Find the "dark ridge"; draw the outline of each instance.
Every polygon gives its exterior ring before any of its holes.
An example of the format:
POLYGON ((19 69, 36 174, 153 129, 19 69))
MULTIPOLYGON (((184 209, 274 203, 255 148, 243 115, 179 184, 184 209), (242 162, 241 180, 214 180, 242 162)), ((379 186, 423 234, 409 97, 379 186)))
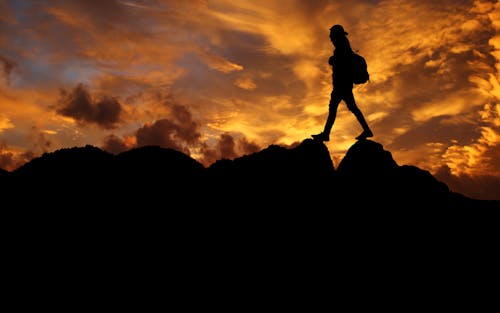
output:
POLYGON ((20 167, 13 172, 13 177, 17 179, 36 180, 47 180, 52 183, 65 184, 61 179, 78 180, 85 178, 95 178, 110 175, 109 169, 113 160, 113 155, 98 148, 90 145, 82 147, 63 148, 53 152, 45 153, 40 157, 34 159, 20 167))
MULTIPOLYGON (((491 250, 487 238, 496 238, 499 201, 479 201, 452 192, 429 173, 413 166, 398 166, 382 145, 372 141, 359 141, 350 148, 336 170, 325 144, 307 139, 293 149, 272 145, 262 151, 230 160, 221 160, 206 168, 190 157, 172 149, 148 146, 113 155, 91 146, 58 150, 35 159, 8 175, 0 176, 3 185, 2 212, 16 252, 10 253, 30 262, 38 256, 66 256, 71 249, 78 259, 87 254, 95 260, 111 260, 112 268, 126 260, 130 266, 158 270, 167 264, 183 273, 204 266, 200 272, 229 275, 244 272, 249 268, 272 275, 286 264, 290 269, 281 273, 284 278, 297 268, 305 269, 309 275, 318 277, 339 260, 342 268, 354 265, 358 268, 368 260, 370 264, 380 265, 387 255, 400 255, 406 248, 406 258, 414 258, 416 254, 445 255, 451 249, 462 251, 464 244, 491 250)), ((394 267, 394 261, 385 266, 394 267)))
POLYGON ((207 168, 208 193, 222 195, 223 201, 217 205, 250 210, 267 210, 267 215, 271 214, 273 210, 286 210, 291 211, 298 207, 307 207, 317 205, 323 201, 324 197, 316 197, 315 194, 324 195, 329 191, 335 182, 335 169, 328 150, 323 143, 311 139, 307 139, 294 148, 287 148, 276 145, 272 145, 258 152, 240 157, 233 160, 219 160, 207 168))
POLYGON ((279 188, 281 184, 288 186, 303 186, 333 179, 335 169, 326 146, 320 142, 310 139, 306 139, 298 146, 290 149, 276 145, 272 145, 258 152, 240 157, 233 160, 220 160, 208 167, 208 178, 230 188, 235 182, 257 188, 262 185, 275 185, 279 188))
POLYGON ((394 160, 391 153, 383 149, 381 144, 368 140, 362 140, 357 142, 349 149, 339 165, 338 170, 339 177, 342 181, 344 193, 355 199, 360 199, 356 194, 370 197, 372 202, 388 205, 406 207, 425 204, 453 206, 457 205, 450 200, 450 192, 447 186, 433 177, 429 172, 410 165, 399 166, 394 160))
POLYGON ((395 208, 399 209, 418 208, 426 209, 483 208, 499 208, 499 201, 476 200, 450 191, 446 184, 439 181, 428 172, 411 165, 399 166, 381 144, 370 140, 358 140, 347 152, 336 170, 326 146, 320 141, 307 139, 292 149, 273 144, 258 152, 230 160, 219 160, 207 168, 191 157, 177 150, 155 146, 145 146, 114 155, 92 146, 61 149, 34 159, 11 173, 3 173, 0 177, 11 196, 21 192, 34 197, 21 197, 24 202, 34 198, 39 199, 40 205, 46 203, 65 206, 83 204, 94 207, 96 203, 113 206, 169 207, 179 211, 186 207, 195 210, 202 208, 213 212, 212 208, 247 211, 264 210, 269 214, 273 211, 314 210, 345 212, 354 208, 395 208))
POLYGON ((360 140, 351 146, 344 157, 339 164, 337 169, 340 175, 344 177, 348 177, 352 176, 356 178, 379 179, 386 173, 390 173, 398 167, 397 163, 393 160, 392 155, 389 151, 384 150, 382 144, 369 140, 360 140))
POLYGON ((8 184, 8 177, 10 174, 10 172, 6 170, 0 168, 0 189, 3 190, 7 190, 8 184))
POLYGON ((156 146, 145 146, 136 148, 121 153, 116 156, 116 160, 122 170, 128 170, 133 175, 139 175, 143 177, 149 177, 166 175, 169 178, 187 178, 201 174, 204 169, 203 165, 191 157, 183 153, 173 149, 156 146))
POLYGON ((176 150, 157 146, 144 146, 120 153, 115 157, 115 166, 117 183, 121 188, 132 189, 136 192, 146 192, 151 196, 155 197, 160 196, 151 191, 156 191, 164 196, 175 191, 185 193, 193 192, 196 193, 201 186, 200 184, 204 174, 205 169, 203 165, 189 156, 176 150))

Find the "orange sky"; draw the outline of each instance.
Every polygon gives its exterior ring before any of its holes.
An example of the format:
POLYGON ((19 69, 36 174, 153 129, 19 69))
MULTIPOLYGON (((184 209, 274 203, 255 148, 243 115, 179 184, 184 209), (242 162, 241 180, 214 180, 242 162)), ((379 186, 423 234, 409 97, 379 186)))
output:
MULTIPOLYGON (((500 199, 500 150, 498 144, 500 120, 500 4, 496 1, 421 0, 361 1, 238 0, 196 1, 145 0, 86 0, 56 1, 0 0, 0 168, 12 170, 34 157, 60 148, 91 144, 115 153, 137 146, 154 144, 177 149, 190 155, 207 166, 219 158, 232 158, 260 150, 272 144, 291 145, 321 131, 326 117, 331 86, 331 70, 327 61, 333 50, 328 37, 331 24, 343 24, 353 47, 366 57, 371 79, 370 83, 355 87, 354 94, 375 135, 373 139, 390 151, 398 164, 410 164, 428 170, 454 190, 477 198, 500 199)), ((361 130, 353 114, 341 103, 328 146, 336 167, 361 130)))

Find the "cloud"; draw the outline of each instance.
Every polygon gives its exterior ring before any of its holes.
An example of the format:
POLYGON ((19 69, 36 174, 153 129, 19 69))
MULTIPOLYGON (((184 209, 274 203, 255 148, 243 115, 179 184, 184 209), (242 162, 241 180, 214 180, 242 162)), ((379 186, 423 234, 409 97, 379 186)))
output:
POLYGON ((200 56, 206 63, 210 68, 214 69, 223 73, 229 73, 235 71, 241 71, 245 68, 238 64, 236 64, 218 55, 212 53, 208 51, 199 51, 200 56))
POLYGON ((16 168, 17 168, 17 161, 16 161, 13 153, 9 151, 6 150, 5 147, 0 146, 0 168, 4 169, 5 170, 10 171, 16 168))
POLYGON ((206 143, 202 143, 200 148, 199 151, 199 155, 197 159, 203 166, 208 167, 215 162, 220 159, 220 153, 214 147, 210 146, 206 143))
POLYGON ((235 142, 233 138, 233 137, 228 134, 221 134, 218 144, 218 147, 220 152, 221 158, 226 159, 232 159, 234 158, 238 155, 235 151, 235 142))
POLYGON ((92 97, 86 86, 82 84, 78 84, 73 90, 69 92, 63 89, 61 92, 61 96, 57 104, 56 109, 57 113, 74 119, 84 125, 90 123, 96 124, 106 129, 109 129, 117 127, 116 123, 120 122, 120 116, 123 110, 122 106, 117 99, 108 96, 104 96, 97 100, 92 97))
POLYGON ((9 4, 8 5, 7 1, 1 1, 0 4, 0 11, 4 13, 0 15, 0 22, 7 22, 11 20, 12 14, 9 4))
POLYGON ((16 131, 16 127, 12 127, 4 130, 0 139, 0 167, 10 171, 14 170, 38 156, 53 149, 55 145, 54 141, 56 132, 46 129, 42 129, 35 125, 32 125, 29 129, 24 132, 20 133, 16 131), (7 139, 11 137, 11 141, 7 139))
POLYGON ((34 155, 35 150, 40 154, 47 152, 52 149, 53 145, 54 145, 52 135, 50 131, 40 129, 36 126, 32 126, 30 131, 26 136, 27 141, 31 143, 31 149, 34 155))
POLYGON ((402 148, 407 149, 411 147, 428 143, 434 143, 438 142, 443 143, 449 143, 453 142, 463 144, 470 142, 471 139, 478 139, 481 135, 480 130, 474 127, 474 121, 464 117, 461 119, 454 116, 439 116, 422 123, 418 126, 414 126, 403 134, 397 137, 388 147, 398 149, 402 148))
POLYGON ((184 106, 177 104, 171 105, 171 117, 160 119, 152 123, 147 123, 136 131, 137 146, 153 145, 157 145, 178 150, 183 152, 189 154, 189 150, 188 145, 194 145, 198 143, 200 136, 197 123, 192 118, 190 111, 184 106))
POLYGON ((356 41, 368 60, 372 81, 357 92, 357 98, 367 116, 377 116, 373 113, 381 112, 379 119, 370 121, 376 134, 383 134, 381 141, 405 164, 416 164, 433 170, 442 165, 450 166, 454 174, 483 175, 486 163, 490 171, 495 167, 495 160, 488 156, 498 143, 498 127, 494 122, 494 108, 499 99, 495 92, 495 80, 498 62, 495 58, 491 39, 496 35, 490 16, 494 6, 481 2, 460 2, 444 1, 439 3, 406 1, 383 1, 375 5, 370 19, 355 26, 350 34, 356 41), (454 9, 454 14, 449 14, 450 7, 454 9))
POLYGON ((244 135, 237 135, 236 139, 231 133, 221 133, 215 144, 212 148, 205 143, 201 143, 200 155, 198 159, 200 163, 207 167, 216 161, 222 159, 233 159, 245 155, 257 152, 262 148, 254 142, 249 141, 244 135))
POLYGON ((498 145, 498 136, 495 131, 487 127, 481 128, 481 137, 477 140, 470 144, 466 145, 455 144, 448 147, 443 155, 443 159, 450 168, 453 174, 458 175, 464 174, 473 175, 487 175, 487 174, 500 176, 500 145, 498 145))
POLYGON ((500 195, 498 191, 500 190, 500 179, 498 176, 490 175, 472 175, 462 174, 457 176, 452 174, 450 168, 444 165, 434 174, 437 179, 445 182, 452 191, 457 192, 476 199, 493 200, 500 200, 500 195))
POLYGON ((104 138, 104 142, 102 146, 102 149, 113 154, 118 154, 122 152, 126 151, 133 147, 135 143, 134 139, 134 144, 130 144, 126 139, 123 139, 113 134, 112 134, 110 135, 109 135, 104 138))
POLYGON ((5 116, 1 115, 0 116, 0 134, 3 130, 13 128, 14 126, 10 120, 10 119, 5 116))
POLYGON ((137 142, 137 146, 157 145, 162 147, 175 149, 185 153, 189 154, 189 149, 183 146, 181 142, 177 136, 180 132, 180 127, 171 121, 167 119, 161 119, 150 124, 149 123, 138 129, 136 134, 137 142))
POLYGON ((0 56, 0 67, 2 71, 1 71, 3 75, 2 75, 6 82, 8 83, 10 79, 10 75, 15 67, 16 67, 16 63, 13 61, 1 55, 0 56))
POLYGON ((238 145, 240 152, 240 154, 246 155, 247 154, 251 154, 259 151, 261 148, 257 143, 249 141, 245 136, 238 141, 238 145))
POLYGON ((21 151, 10 148, 5 140, 1 140, 0 143, 0 168, 9 171, 13 171, 22 165, 35 157, 35 155, 31 150, 21 151))
POLYGON ((200 134, 198 130, 199 125, 193 119, 191 113, 186 106, 177 104, 171 105, 172 118, 174 121, 177 128, 176 134, 178 138, 184 141, 189 144, 193 144, 197 142, 200 138, 200 134))
POLYGON ((257 88, 257 86, 254 81, 250 78, 249 78, 241 77, 243 78, 239 78, 233 83, 237 86, 243 89, 248 90, 253 90, 257 88))

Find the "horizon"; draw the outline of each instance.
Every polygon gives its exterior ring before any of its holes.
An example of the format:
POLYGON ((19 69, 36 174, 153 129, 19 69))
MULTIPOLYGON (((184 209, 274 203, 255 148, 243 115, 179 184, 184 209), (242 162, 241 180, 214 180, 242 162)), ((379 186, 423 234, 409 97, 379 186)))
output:
MULTIPOLYGON (((36 157, 32 160, 38 159, 42 159, 46 157, 46 155, 55 154, 64 150, 69 150, 78 151, 82 151, 90 148, 95 149, 107 154, 111 157, 119 157, 133 151, 142 150, 148 148, 146 151, 152 151, 149 148, 155 148, 156 151, 159 152, 163 150, 170 150, 182 154, 188 158, 192 160, 203 168, 203 169, 208 170, 214 165, 217 166, 218 161, 235 161, 237 162, 245 159, 248 160, 247 157, 252 157, 259 154, 265 150, 273 147, 278 147, 283 148, 289 151, 295 150, 295 149, 309 141, 309 147, 311 142, 317 142, 323 145, 328 152, 328 147, 322 142, 318 140, 311 138, 305 138, 302 142, 289 146, 279 145, 273 144, 258 151, 240 156, 233 159, 216 159, 213 163, 209 164, 203 164, 189 155, 175 149, 167 147, 162 147, 158 145, 149 145, 145 146, 133 147, 127 150, 122 151, 118 153, 113 153, 105 150, 99 147, 92 145, 79 146, 67 147, 61 148, 55 151, 45 152, 42 156, 36 157)), ((445 183, 449 189, 450 192, 461 194, 468 197, 472 199, 478 200, 495 201, 500 202, 500 199, 493 198, 489 199, 483 199, 475 197, 458 192, 449 186, 445 183)), ((359 140, 355 143, 368 147, 370 145, 363 145, 364 143, 370 142, 376 145, 380 145, 381 151, 390 152, 390 151, 385 150, 383 146, 379 143, 373 140, 368 139, 366 140, 359 140)), ((330 154, 330 159, 333 170, 336 172, 340 169, 340 165, 347 155, 347 154, 339 161, 338 165, 334 163, 330 154)), ((386 161, 390 159, 401 169, 404 165, 414 166, 409 164, 398 164, 398 162, 392 158, 392 153, 386 161)), ((24 167, 24 165, 28 165, 32 162, 30 160, 19 167, 24 167)), ((444 183, 443 181, 433 176, 438 182, 444 183)), ((7 172, 14 173, 15 175, 16 170, 7 172)), ((93 159, 89 157, 88 161, 93 161, 93 159)), ((334 183, 335 179, 334 180, 332 176, 332 183, 334 183)), ((378 160, 377 156, 374 160, 378 160)), ((272 158, 268 160, 272 162, 272 158)), ((76 170, 78 168, 72 168, 76 170)), ((62 161, 64 159, 59 159, 62 161)), ((420 171, 421 169, 417 167, 420 171)), ((357 153, 359 154, 359 150, 357 153)))
MULTIPOLYGON (((0 1, 0 56, 0 168, 11 171, 46 152, 89 144, 114 154, 145 145, 158 145, 185 153, 205 166, 223 158, 232 159, 264 149, 273 144, 290 147, 322 130, 332 86, 328 59, 333 50, 328 34, 332 24, 343 24, 353 48, 366 58, 371 81, 353 88, 356 101, 375 134, 371 140, 381 143, 399 165, 413 165, 428 171, 455 191, 474 198, 500 200, 500 152, 498 144, 500 121, 500 4, 496 1, 380 1, 368 0, 346 1, 195 1, 187 3, 167 0, 112 0, 106 1, 77 0, 73 1, 0 1)), ((327 146, 336 168, 362 128, 342 101, 327 146)))

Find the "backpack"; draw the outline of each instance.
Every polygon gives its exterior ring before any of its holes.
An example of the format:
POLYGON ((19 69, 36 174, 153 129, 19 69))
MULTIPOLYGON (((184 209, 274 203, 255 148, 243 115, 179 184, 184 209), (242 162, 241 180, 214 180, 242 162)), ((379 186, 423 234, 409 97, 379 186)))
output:
POLYGON ((369 79, 369 74, 367 68, 367 64, 365 58, 357 53, 353 52, 352 57, 352 63, 353 83, 356 84, 362 84, 366 83, 369 79))

